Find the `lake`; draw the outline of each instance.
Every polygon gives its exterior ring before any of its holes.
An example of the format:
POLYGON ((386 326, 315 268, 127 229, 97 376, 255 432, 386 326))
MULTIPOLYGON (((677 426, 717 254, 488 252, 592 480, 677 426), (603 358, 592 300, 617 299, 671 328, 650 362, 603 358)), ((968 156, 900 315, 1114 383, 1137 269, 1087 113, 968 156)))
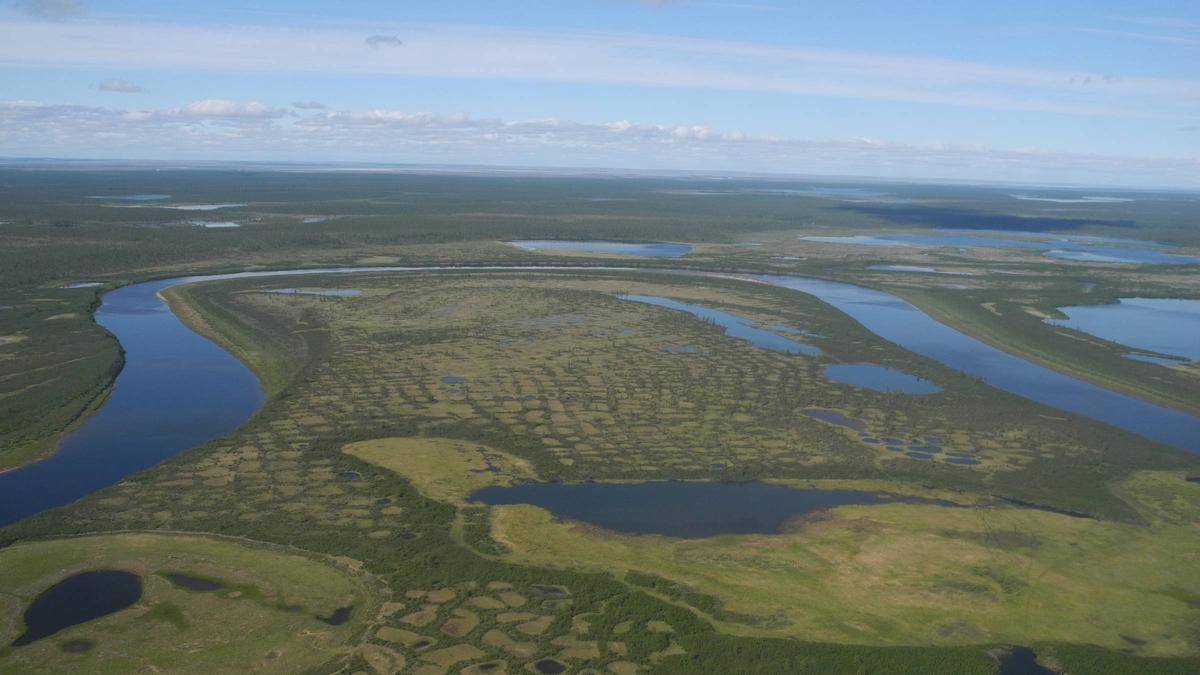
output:
POLYGON ((560 517, 584 522, 622 533, 659 535, 682 538, 697 538, 731 534, 773 534, 785 531, 788 521, 806 514, 847 505, 869 505, 891 503, 954 505, 944 501, 867 491, 802 489, 758 482, 735 483, 671 481, 636 483, 530 483, 504 487, 488 487, 473 494, 470 499, 490 505, 531 504, 545 509, 560 517))
POLYGON ((1137 298, 1121 298, 1114 304, 1059 307, 1059 311, 1067 315, 1068 319, 1048 319, 1046 323, 1084 332, 1109 341, 1160 355, 1179 357, 1174 360, 1157 358, 1153 355, 1129 355, 1130 358, 1158 363, 1178 363, 1182 360, 1200 361, 1200 300, 1189 299, 1137 298))

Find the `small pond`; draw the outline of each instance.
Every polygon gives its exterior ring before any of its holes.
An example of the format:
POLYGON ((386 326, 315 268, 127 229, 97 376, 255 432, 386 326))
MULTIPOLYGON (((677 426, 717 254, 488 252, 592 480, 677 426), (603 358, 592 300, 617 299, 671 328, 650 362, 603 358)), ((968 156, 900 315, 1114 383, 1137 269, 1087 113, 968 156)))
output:
POLYGON ((197 220, 192 220, 187 223, 194 227, 209 229, 221 229, 238 228, 242 225, 233 221, 219 221, 197 220))
POLYGON ((940 392, 941 388, 928 380, 894 369, 872 364, 832 364, 825 366, 824 373, 828 379, 855 387, 866 388, 881 392, 923 395, 940 392))
POLYGON ((867 505, 899 502, 953 506, 951 502, 865 491, 802 489, 764 483, 682 482, 673 481, 637 483, 532 483, 482 489, 471 496, 472 500, 491 505, 512 504, 531 504, 545 509, 562 518, 581 521, 619 532, 689 538, 707 537, 728 534, 770 534, 783 532, 789 520, 810 513, 847 505, 867 505))
POLYGON ((160 572, 159 575, 163 577, 176 587, 195 592, 213 592, 226 588, 223 583, 211 579, 182 573, 160 572))
MULTIPOLYGON (((1130 347, 1184 360, 1200 360, 1200 300, 1191 299, 1135 298, 1122 298, 1115 304, 1074 306, 1058 308, 1069 318, 1045 320, 1049 324, 1070 328, 1130 347)), ((1151 355, 1130 354, 1126 357, 1157 363, 1178 364, 1179 360, 1161 359, 1151 355)))
POLYGON ((725 329, 725 335, 747 341, 756 347, 789 354, 799 354, 811 356, 819 355, 821 351, 815 347, 792 340, 760 327, 753 321, 717 310, 701 306, 653 296, 623 294, 616 296, 622 300, 643 303, 686 312, 702 320, 713 323, 725 329))
POLYGON ((70 627, 112 614, 131 606, 142 597, 142 582, 138 575, 125 571, 105 570, 84 572, 67 578, 45 590, 33 600, 24 615, 25 631, 12 644, 17 647, 29 644, 70 627))
POLYGON ((999 667, 998 675, 1058 675, 1057 671, 1044 667, 1037 663, 1036 653, 1028 647, 1014 646, 998 657, 999 667))
POLYGON ((530 251, 563 251, 585 253, 594 253, 642 257, 673 258, 685 256, 692 251, 692 245, 676 243, 635 243, 604 241, 526 240, 514 240, 506 243, 530 251))
POLYGON ((552 658, 544 658, 534 663, 533 666, 537 673, 544 675, 555 675, 566 672, 568 666, 552 658))
POLYGON ((323 623, 334 626, 339 626, 345 624, 351 618, 353 607, 351 606, 338 608, 328 616, 321 616, 319 614, 316 618, 323 623))

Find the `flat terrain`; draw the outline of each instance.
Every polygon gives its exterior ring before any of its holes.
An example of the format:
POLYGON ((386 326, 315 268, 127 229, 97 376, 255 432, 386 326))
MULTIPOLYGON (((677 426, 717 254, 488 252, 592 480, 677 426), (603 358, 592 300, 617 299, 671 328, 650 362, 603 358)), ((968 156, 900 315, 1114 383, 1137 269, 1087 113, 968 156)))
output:
POLYGON ((0 648, 0 672, 21 673, 79 671, 98 672, 299 672, 333 661, 350 652, 353 642, 378 609, 375 586, 359 574, 324 561, 272 548, 213 537, 153 534, 120 534, 80 537, 19 544, 0 551, 0 641, 7 645, 22 629, 22 610, 41 590, 70 575, 89 570, 122 570, 140 575, 143 587, 142 599, 129 608, 62 631, 25 646, 0 648), (220 586, 206 590, 188 590, 168 580, 170 574, 183 574, 220 586), (346 606, 352 608, 348 620, 338 626, 319 620, 346 606))
MULTIPOLYGON (((288 672, 520 673, 561 664, 574 672, 994 673, 1007 645, 1031 645, 1042 663, 1071 673, 1191 673, 1200 668, 1200 587, 1194 577, 1200 504, 1197 457, 1009 395, 887 342, 810 296, 756 283, 642 271, 463 271, 232 280, 177 288, 165 293, 177 315, 251 366, 270 398, 244 427, 73 504, 0 530, 0 644, 21 633, 21 613, 40 591, 80 570, 125 569, 144 579, 144 595, 134 606, 28 645, 0 648, 0 672, 182 670, 288 672), (811 488, 874 490, 945 500, 957 506, 905 504, 842 507, 793 520, 780 533, 686 539, 627 535, 563 520, 532 506, 484 506, 469 499, 479 488, 533 481, 657 481, 771 481, 811 488), (758 347, 688 313, 619 298, 622 293, 660 297, 725 312, 774 336, 820 350, 811 356, 758 347), (939 393, 911 396, 848 386, 825 377, 825 365, 855 363, 882 365, 934 382, 939 393), (169 582, 164 572, 216 580, 231 591, 188 591, 169 582), (356 297, 271 293, 282 289, 360 291, 356 297), (351 606, 346 624, 322 621, 351 606)), ((756 182, 706 180, 299 175, 231 172, 4 172, 0 262, 0 471, 46 454, 60 433, 98 404, 122 361, 115 341, 88 319, 101 291, 118 284, 186 273, 341 265, 587 264, 811 275, 889 290, 993 344, 1148 400, 1195 412, 1196 368, 1129 362, 1122 347, 1041 323, 1060 306, 1133 295, 1200 297, 1195 266, 1100 265, 1045 258, 1040 251, 916 246, 879 248, 812 242, 799 236, 937 231, 949 224, 1157 239, 1194 255, 1200 240, 1180 222, 1186 204, 1168 193, 1138 204, 1046 206, 983 189, 898 186, 879 204, 769 193, 756 182), (695 248, 686 258, 661 260, 525 251, 503 243, 517 237, 689 241, 695 248), (173 203, 238 203, 218 215, 242 226, 218 231, 192 227, 167 208, 106 208, 84 194, 171 193, 173 203), (929 267, 956 275, 870 269, 881 264, 929 267), (61 289, 81 280, 106 286, 61 289)))

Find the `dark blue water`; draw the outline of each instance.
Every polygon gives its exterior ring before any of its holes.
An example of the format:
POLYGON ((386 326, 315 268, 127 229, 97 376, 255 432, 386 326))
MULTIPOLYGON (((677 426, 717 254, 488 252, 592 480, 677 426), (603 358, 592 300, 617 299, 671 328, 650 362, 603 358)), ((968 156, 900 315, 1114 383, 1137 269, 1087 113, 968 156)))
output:
POLYGON ((25 632, 13 642, 13 646, 20 647, 57 633, 66 628, 109 615, 133 605, 142 597, 142 584, 139 576, 130 572, 109 570, 84 572, 67 578, 45 590, 36 597, 24 613, 25 632))
POLYGON ((1058 409, 1094 419, 1162 443, 1193 452, 1200 452, 1200 417, 1156 405, 1091 384, 1034 364, 995 348, 936 321, 912 305, 885 292, 824 280, 771 275, 754 275, 749 278, 814 295, 852 317, 873 333, 904 348, 981 379, 992 386, 1058 409))
POLYGON ((1030 648, 1017 646, 1011 648, 998 658, 999 664, 999 675, 1058 675, 1057 671, 1041 666, 1037 661, 1036 653, 1030 648))
POLYGON ((350 606, 337 609, 328 616, 319 616, 315 617, 320 621, 329 625, 337 626, 345 624, 351 618, 353 607, 350 606))
POLYGON ((689 244, 671 243, 633 243, 602 241, 525 240, 517 240, 508 243, 526 250, 535 251, 550 250, 621 255, 643 257, 663 257, 672 258, 685 256, 694 248, 689 244))
MULTIPOLYGON (((1065 320, 1049 319, 1047 323, 1085 332, 1107 340, 1128 346, 1186 360, 1200 360, 1200 300, 1190 299, 1136 298, 1122 298, 1114 304, 1073 306, 1058 309, 1069 317, 1065 320)), ((1177 363, 1166 360, 1152 360, 1143 356, 1141 361, 1177 363)))
POLYGON ((637 483, 533 483, 502 487, 488 487, 473 494, 470 499, 491 505, 510 504, 531 504, 545 509, 560 517, 581 521, 619 532, 689 538, 709 537, 725 534, 769 534, 782 532, 788 520, 804 514, 845 505, 867 505, 896 502, 953 506, 951 502, 865 491, 801 489, 763 483, 672 482, 637 483))
POLYGON ((856 387, 866 388, 881 392, 925 395, 940 392, 941 388, 928 380, 894 369, 872 364, 832 364, 825 367, 824 374, 829 379, 856 387))
POLYGON ((45 460, 0 474, 0 526, 44 510, 68 504, 92 492, 119 482, 126 475, 152 466, 184 450, 226 434, 243 424, 262 404, 265 396, 257 379, 240 361, 218 346, 185 327, 155 294, 181 280, 164 280, 124 287, 105 294, 95 319, 117 337, 126 353, 126 361, 108 401, 77 430, 68 436, 56 454, 45 460))
POLYGON ((215 580, 196 576, 179 573, 170 573, 160 572, 159 574, 177 587, 196 592, 213 592, 224 589, 226 586, 222 583, 215 580))
POLYGON ((784 353, 816 356, 822 352, 815 347, 795 341, 759 327, 756 323, 748 319, 710 308, 654 296, 622 294, 617 296, 619 299, 653 305, 686 312, 700 319, 709 321, 725 329, 725 335, 748 341, 755 347, 784 353))

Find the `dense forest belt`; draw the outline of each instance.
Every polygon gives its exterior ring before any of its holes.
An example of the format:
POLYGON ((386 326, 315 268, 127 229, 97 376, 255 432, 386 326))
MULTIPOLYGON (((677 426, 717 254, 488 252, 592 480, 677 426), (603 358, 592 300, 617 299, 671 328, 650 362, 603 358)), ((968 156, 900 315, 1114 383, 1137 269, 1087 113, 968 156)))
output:
MULTIPOLYGON (((1043 300, 1031 308, 1027 304, 1006 301, 997 293, 984 293, 977 297, 909 287, 888 287, 889 291, 908 300, 939 321, 1004 351, 1026 360, 1102 387, 1195 416, 1200 414, 1200 398, 1196 395, 1200 384, 1200 371, 1185 373, 1179 370, 1123 358, 1122 354, 1137 350, 1063 328, 1048 325, 1029 309, 1053 318, 1057 313, 1054 303, 1043 300)), ((1064 305, 1079 301, 1095 303, 1096 299, 1076 296, 1060 301, 1064 305)))
POLYGON ((92 288, 43 293, 0 291, 0 334, 0 472, 43 458, 51 454, 64 436, 81 423, 103 403, 123 365, 123 353, 117 340, 94 321, 93 312, 100 302, 92 288))

